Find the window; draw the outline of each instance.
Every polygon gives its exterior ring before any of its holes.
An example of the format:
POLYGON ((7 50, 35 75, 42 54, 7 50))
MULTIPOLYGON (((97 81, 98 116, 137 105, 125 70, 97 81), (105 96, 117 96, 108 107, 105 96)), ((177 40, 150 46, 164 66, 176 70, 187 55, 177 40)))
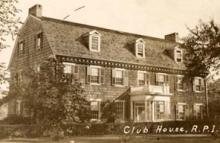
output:
POLYGON ((89 47, 90 51, 97 52, 101 51, 100 50, 101 37, 100 33, 97 32, 97 31, 93 31, 89 33, 89 47))
POLYGON ((149 77, 147 73, 143 71, 138 71, 137 75, 138 73, 137 77, 138 81, 138 85, 141 86, 148 84, 149 80, 149 77))
POLYGON ((194 117, 197 119, 203 119, 204 107, 205 106, 201 103, 198 103, 194 104, 194 117))
POLYGON ((163 119, 164 118, 165 110, 165 102, 163 101, 155 101, 155 119, 158 120, 163 119))
POLYGON ((183 91, 184 90, 183 77, 182 75, 179 75, 176 77, 177 81, 176 79, 177 89, 179 91, 183 91))
POLYGON ((100 106, 100 102, 102 102, 98 99, 96 100, 94 100, 90 102, 91 116, 92 119, 99 119, 100 106))
POLYGON ((18 55, 20 55, 24 54, 24 41, 22 41, 18 43, 18 55))
POLYGON ((63 63, 64 65, 64 73, 68 73, 66 74, 70 73, 68 74, 78 73, 78 70, 75 64, 73 63, 69 63, 65 62, 63 63))
POLYGON ((37 33, 36 42, 36 49, 38 50, 42 49, 43 45, 43 35, 44 34, 40 33, 38 35, 37 33))
POLYGON ((174 55, 176 63, 177 62, 182 62, 183 57, 182 50, 178 48, 175 48, 174 52, 175 51, 174 55))
POLYGON ((186 107, 187 107, 186 103, 178 103, 176 109, 177 107, 177 118, 178 120, 182 120, 186 119, 186 107))
POLYGON ((145 56, 145 43, 143 39, 138 39, 136 40, 135 49, 136 53, 136 57, 140 58, 144 58, 145 56))
POLYGON ((104 84, 104 68, 102 68, 98 66, 90 66, 88 67, 87 68, 87 79, 88 83, 93 84, 104 84))
POLYGON ((156 85, 163 85, 168 83, 168 75, 163 73, 157 73, 156 76, 156 85))
POLYGON ((124 109, 125 111, 124 107, 125 103, 124 105, 124 101, 120 100, 116 100, 118 101, 115 101, 115 108, 117 116, 119 119, 124 120, 124 116, 125 112, 124 109))
POLYGON ((127 73, 128 72, 123 69, 116 69, 118 68, 112 70, 112 81, 113 85, 114 85, 118 86, 116 85, 122 86, 127 85, 128 79, 127 81, 128 78, 127 73))
POLYGON ((204 82, 203 78, 199 77, 195 77, 194 79, 193 88, 195 92, 199 92, 203 91, 204 87, 204 82))
POLYGON ((15 108, 16 106, 15 111, 16 115, 21 115, 21 100, 16 100, 15 103, 15 108))

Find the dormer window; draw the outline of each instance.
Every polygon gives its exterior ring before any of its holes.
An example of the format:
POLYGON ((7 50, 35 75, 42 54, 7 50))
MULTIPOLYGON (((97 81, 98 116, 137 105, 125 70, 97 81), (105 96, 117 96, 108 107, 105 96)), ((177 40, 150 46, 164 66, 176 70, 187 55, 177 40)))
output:
POLYGON ((183 53, 181 49, 177 48, 175 48, 174 53, 174 55, 175 61, 179 63, 182 62, 183 58, 183 53))
POLYGON ((89 33, 89 47, 90 51, 96 52, 100 52, 100 48, 101 38, 101 34, 96 31, 93 31, 89 33))
POLYGON ((141 58, 145 58, 145 41, 144 40, 140 38, 141 39, 137 39, 135 45, 135 51, 136 57, 141 58))

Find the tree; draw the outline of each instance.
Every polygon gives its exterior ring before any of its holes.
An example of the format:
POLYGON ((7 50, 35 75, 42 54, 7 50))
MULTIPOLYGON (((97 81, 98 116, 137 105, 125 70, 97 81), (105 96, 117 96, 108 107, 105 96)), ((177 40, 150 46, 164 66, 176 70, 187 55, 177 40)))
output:
POLYGON ((17 14, 19 13, 19 11, 16 7, 16 2, 17 4, 18 0, 1 0, 0 3, 0 50, 7 47, 8 45, 5 43, 8 36, 12 36, 13 39, 16 34, 18 29, 18 25, 20 20, 17 14))
MULTIPOLYGON (((13 40, 18 30, 18 28, 20 20, 18 16, 19 11, 16 7, 16 2, 17 4, 18 0, 1 0, 0 3, 0 53, 1 51, 1 50, 9 46, 9 45, 5 43, 7 43, 7 39, 11 36, 11 37, 13 40)), ((1 84, 4 79, 4 71, 5 67, 1 62, 0 65, 0 82, 1 84)))
POLYGON ((200 21, 198 25, 193 29, 188 28, 190 32, 190 34, 186 37, 184 39, 183 47, 184 47, 186 51, 185 55, 186 59, 185 58, 185 63, 188 69, 188 78, 192 78, 191 79, 199 74, 203 75, 205 78, 209 73, 211 68, 216 69, 220 68, 220 29, 218 25, 212 20, 211 22, 205 23, 201 21, 200 21))
POLYGON ((110 101, 108 100, 102 103, 103 109, 101 118, 105 120, 106 120, 107 123, 111 123, 115 122, 115 121, 117 117, 115 103, 114 101, 110 101))
POLYGON ((19 85, 15 83, 15 86, 11 87, 11 95, 16 93, 23 99, 30 110, 31 115, 35 122, 37 124, 46 130, 51 130, 55 131, 62 130, 62 126, 69 123, 81 123, 89 121, 90 117, 90 104, 85 97, 84 90, 81 85, 77 80, 74 80, 74 76, 71 74, 67 74, 63 73, 63 64, 57 61, 53 58, 49 58, 49 59, 43 62, 40 67, 40 71, 35 71, 32 69, 27 69, 24 74, 23 72, 24 78, 19 85), (15 87, 15 89, 12 88, 15 87))
MULTIPOLYGON (((194 77, 199 76, 201 76, 205 78, 210 74, 211 69, 216 70, 220 68, 220 29, 218 25, 212 20, 211 21, 207 23, 200 21, 198 25, 193 29, 188 28, 190 32, 188 36, 184 38, 183 48, 184 48, 186 52, 184 58, 185 56, 185 64, 187 68, 187 73, 185 77, 186 79, 187 77, 192 84, 194 77)), ((206 112, 208 118, 209 116, 209 107, 208 96, 207 83, 205 79, 205 87, 206 107, 206 112)))

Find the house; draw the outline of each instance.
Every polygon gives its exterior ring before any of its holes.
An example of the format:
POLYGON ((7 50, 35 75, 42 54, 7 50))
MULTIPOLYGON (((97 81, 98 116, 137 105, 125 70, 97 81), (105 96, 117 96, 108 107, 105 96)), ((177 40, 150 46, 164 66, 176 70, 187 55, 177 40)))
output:
MULTIPOLYGON (((202 119, 205 117, 205 112, 206 101, 204 89, 204 80, 201 76, 195 77, 193 83, 183 80, 186 69, 183 62, 184 50, 178 42, 178 33, 167 34, 164 39, 124 32, 62 20, 45 17, 42 14, 42 5, 35 5, 29 9, 29 14, 24 24, 19 32, 11 58, 10 65, 10 70, 12 78, 14 77, 18 80, 22 80, 22 73, 29 66, 38 70, 40 64, 47 58, 52 55, 65 65, 64 69, 64 73, 70 73, 75 74, 84 87, 89 101, 90 99, 93 118, 99 119, 101 116, 101 102, 108 100, 114 100, 116 103, 118 117, 123 120, 131 120, 137 122, 153 122, 173 120, 202 119)), ((22 100, 14 100, 9 107, 9 114, 22 114, 22 100)))

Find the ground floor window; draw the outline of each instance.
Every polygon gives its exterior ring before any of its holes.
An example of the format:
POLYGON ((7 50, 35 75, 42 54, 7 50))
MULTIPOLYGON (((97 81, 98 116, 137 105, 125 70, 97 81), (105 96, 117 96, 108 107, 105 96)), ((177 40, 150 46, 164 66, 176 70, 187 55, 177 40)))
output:
POLYGON ((118 120, 119 119, 124 120, 125 109, 124 104, 125 106, 124 101, 118 100, 119 101, 115 101, 115 108, 118 120))
POLYGON ((182 120, 186 119, 186 110, 187 106, 186 103, 178 103, 176 106, 176 111, 177 109, 176 115, 178 120, 182 120))
POLYGON ((91 101, 90 105, 91 107, 91 118, 94 119, 99 119, 99 113, 100 109, 99 111, 100 105, 99 101, 91 101))
POLYGON ((21 116, 21 100, 16 100, 15 103, 15 114, 19 116, 20 114, 21 116))
POLYGON ((202 104, 197 103, 199 104, 194 104, 194 117, 197 119, 203 119, 204 113, 204 105, 202 104))

